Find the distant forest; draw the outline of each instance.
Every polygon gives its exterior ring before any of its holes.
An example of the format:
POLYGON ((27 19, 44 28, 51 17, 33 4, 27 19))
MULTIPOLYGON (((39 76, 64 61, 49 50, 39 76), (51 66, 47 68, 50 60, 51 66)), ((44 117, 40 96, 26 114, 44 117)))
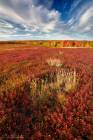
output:
POLYGON ((27 40, 25 41, 0 41, 0 44, 17 44, 26 45, 37 46, 38 44, 38 46, 53 47, 93 47, 93 41, 83 41, 69 40, 63 40, 65 41, 61 40, 44 40, 46 41, 42 40, 27 40))

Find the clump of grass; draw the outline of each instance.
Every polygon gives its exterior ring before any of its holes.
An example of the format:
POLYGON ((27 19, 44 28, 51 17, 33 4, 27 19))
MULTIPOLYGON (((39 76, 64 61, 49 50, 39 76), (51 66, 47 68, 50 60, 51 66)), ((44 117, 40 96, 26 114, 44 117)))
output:
POLYGON ((49 66, 53 66, 60 67, 63 65, 60 59, 56 58, 50 58, 46 60, 46 61, 49 66))
POLYGON ((44 77, 43 79, 43 77, 38 79, 35 79, 31 80, 30 85, 30 89, 31 97, 33 98, 37 96, 37 92, 38 94, 42 94, 46 93, 46 91, 53 93, 54 93, 66 92, 67 93, 75 91, 77 87, 78 82, 77 79, 77 75, 75 69, 74 71, 72 70, 61 69, 59 70, 54 72, 50 72, 49 75, 45 74, 44 77))
POLYGON ((69 73, 68 73, 65 84, 65 91, 68 92, 72 92, 76 90, 79 80, 78 82, 79 79, 77 79, 76 70, 73 71, 69 73))
POLYGON ((59 50, 59 55, 62 55, 63 57, 64 53, 65 52, 60 51, 59 50))

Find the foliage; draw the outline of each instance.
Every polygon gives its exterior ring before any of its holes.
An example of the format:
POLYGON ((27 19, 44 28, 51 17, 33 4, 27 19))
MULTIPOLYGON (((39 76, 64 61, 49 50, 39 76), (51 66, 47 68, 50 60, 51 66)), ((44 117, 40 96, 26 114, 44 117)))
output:
POLYGON ((87 139, 92 140, 93 138, 93 60, 93 49, 61 49, 43 48, 35 49, 34 47, 29 49, 20 49, 20 51, 15 50, 15 51, 11 50, 6 52, 6 51, 0 53, 0 139, 4 140, 10 139, 33 140, 83 140, 87 139), (61 67, 55 67, 57 66, 52 67, 45 63, 47 58, 56 58, 60 61, 64 59, 64 71, 65 72, 61 73, 61 67), (66 90, 71 82, 73 78, 73 69, 76 69, 75 80, 78 86, 74 86, 74 90, 73 91, 71 86, 70 90, 66 90), (62 79, 62 73, 64 78, 62 79), (63 81, 65 82, 63 86, 63 81), (51 76, 52 78, 52 83, 51 80, 51 76))

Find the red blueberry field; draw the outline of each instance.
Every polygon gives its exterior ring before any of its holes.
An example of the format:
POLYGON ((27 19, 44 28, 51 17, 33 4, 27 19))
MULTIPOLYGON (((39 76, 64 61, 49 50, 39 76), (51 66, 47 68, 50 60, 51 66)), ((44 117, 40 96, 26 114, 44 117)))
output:
POLYGON ((93 140, 93 48, 52 48, 48 47, 32 46, 23 46, 10 44, 6 45, 2 44, 0 47, 0 140, 93 140))

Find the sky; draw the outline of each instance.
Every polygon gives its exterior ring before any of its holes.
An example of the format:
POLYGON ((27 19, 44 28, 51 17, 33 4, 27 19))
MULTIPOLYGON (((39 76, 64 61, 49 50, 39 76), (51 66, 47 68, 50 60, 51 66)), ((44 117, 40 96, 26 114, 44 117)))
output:
POLYGON ((0 0, 0 40, 50 40, 93 40, 93 0, 0 0))

